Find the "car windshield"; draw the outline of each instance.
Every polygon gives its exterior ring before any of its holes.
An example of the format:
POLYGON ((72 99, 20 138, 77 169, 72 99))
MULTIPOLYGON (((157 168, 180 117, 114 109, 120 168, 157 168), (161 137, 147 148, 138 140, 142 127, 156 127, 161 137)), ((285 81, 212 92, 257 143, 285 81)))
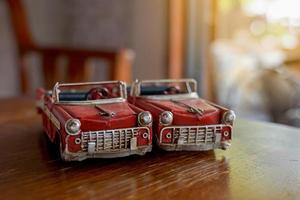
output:
POLYGON ((117 81, 116 82, 112 81, 113 82, 105 82, 87 83, 61 84, 57 84, 54 89, 54 98, 57 103, 94 103, 113 102, 122 99, 126 99, 126 89, 125 91, 126 86, 124 83, 117 81))
POLYGON ((191 81, 187 80, 188 81, 182 80, 175 81, 167 80, 160 80, 156 81, 144 81, 140 82, 137 90, 136 93, 137 96, 141 96, 163 98, 169 96, 178 96, 194 94, 196 91, 196 84, 192 79, 191 81))

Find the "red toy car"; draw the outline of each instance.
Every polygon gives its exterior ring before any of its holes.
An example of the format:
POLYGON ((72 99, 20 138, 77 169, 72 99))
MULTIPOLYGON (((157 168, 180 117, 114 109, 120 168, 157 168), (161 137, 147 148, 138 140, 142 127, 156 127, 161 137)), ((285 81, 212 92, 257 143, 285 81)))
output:
POLYGON ((58 138, 60 145, 60 150, 62 159, 67 161, 76 160, 81 160, 93 157, 120 157, 135 154, 142 155, 152 150, 152 115, 148 112, 141 109, 127 102, 126 84, 119 81, 102 82, 61 84, 58 83, 54 86, 53 91, 46 91, 43 89, 37 89, 37 102, 38 110, 42 115, 44 130, 53 143, 58 138))
POLYGON ((196 81, 192 79, 184 79, 180 80, 157 80, 137 81, 132 84, 130 93, 129 102, 142 109, 146 109, 150 111, 153 117, 153 130, 154 138, 160 148, 169 151, 176 151, 185 150, 198 151, 216 149, 214 148, 226 149, 230 146, 230 142, 232 135, 232 126, 235 119, 235 115, 233 111, 204 100, 198 97, 196 90, 196 81))

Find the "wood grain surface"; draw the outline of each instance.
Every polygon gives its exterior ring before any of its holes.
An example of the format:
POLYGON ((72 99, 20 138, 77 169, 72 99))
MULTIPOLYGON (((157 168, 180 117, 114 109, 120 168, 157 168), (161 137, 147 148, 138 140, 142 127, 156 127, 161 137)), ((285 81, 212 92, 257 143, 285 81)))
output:
POLYGON ((0 199, 184 199, 188 200, 193 199, 300 199, 300 130, 295 128, 267 123, 262 123, 239 120, 235 123, 234 136, 231 148, 227 151, 218 150, 206 152, 167 152, 156 150, 144 156, 133 156, 119 159, 100 159, 66 163, 60 161, 58 152, 55 146, 49 143, 42 130, 41 121, 34 108, 34 103, 31 99, 20 98, 0 100, 0 199))

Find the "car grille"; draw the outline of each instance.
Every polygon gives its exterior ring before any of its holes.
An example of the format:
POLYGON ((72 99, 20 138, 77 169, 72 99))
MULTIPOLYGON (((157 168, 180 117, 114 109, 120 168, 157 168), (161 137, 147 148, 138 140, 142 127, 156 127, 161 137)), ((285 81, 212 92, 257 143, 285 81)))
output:
POLYGON ((148 131, 149 134, 149 129, 144 127, 137 127, 135 128, 118 129, 108 130, 96 131, 82 132, 81 139, 82 150, 87 152, 88 148, 88 143, 92 142, 95 143, 95 152, 106 151, 118 150, 123 149, 129 149, 130 147, 130 142, 132 138, 137 136, 139 130, 144 129, 148 131))
POLYGON ((170 130, 173 134, 172 141, 173 139, 172 143, 185 144, 211 144, 215 142, 215 139, 217 134, 221 134, 221 130, 224 125, 210 125, 208 126, 182 126, 166 127, 160 132, 162 132, 167 129, 170 130))

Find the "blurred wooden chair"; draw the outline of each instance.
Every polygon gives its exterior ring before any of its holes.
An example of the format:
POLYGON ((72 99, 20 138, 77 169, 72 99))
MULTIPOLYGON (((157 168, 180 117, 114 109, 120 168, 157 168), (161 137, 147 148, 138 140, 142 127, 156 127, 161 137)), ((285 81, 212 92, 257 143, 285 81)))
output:
POLYGON ((64 81, 69 82, 74 82, 87 81, 90 71, 89 73, 90 68, 87 67, 87 59, 95 58, 107 61, 110 67, 109 79, 116 80, 131 81, 131 66, 134 56, 133 52, 127 49, 105 50, 92 50, 56 47, 46 47, 36 44, 32 38, 28 25, 25 10, 22 4, 21 0, 7 0, 8 6, 9 7, 13 26, 14 29, 18 47, 19 62, 20 68, 20 76, 22 93, 24 94, 28 93, 30 87, 29 86, 30 81, 28 77, 28 67, 26 66, 25 57, 28 53, 34 52, 38 52, 42 57, 44 81, 45 88, 51 88, 57 80, 58 70, 56 64, 57 59, 62 56, 67 57, 68 61, 67 72, 67 76, 64 81))

